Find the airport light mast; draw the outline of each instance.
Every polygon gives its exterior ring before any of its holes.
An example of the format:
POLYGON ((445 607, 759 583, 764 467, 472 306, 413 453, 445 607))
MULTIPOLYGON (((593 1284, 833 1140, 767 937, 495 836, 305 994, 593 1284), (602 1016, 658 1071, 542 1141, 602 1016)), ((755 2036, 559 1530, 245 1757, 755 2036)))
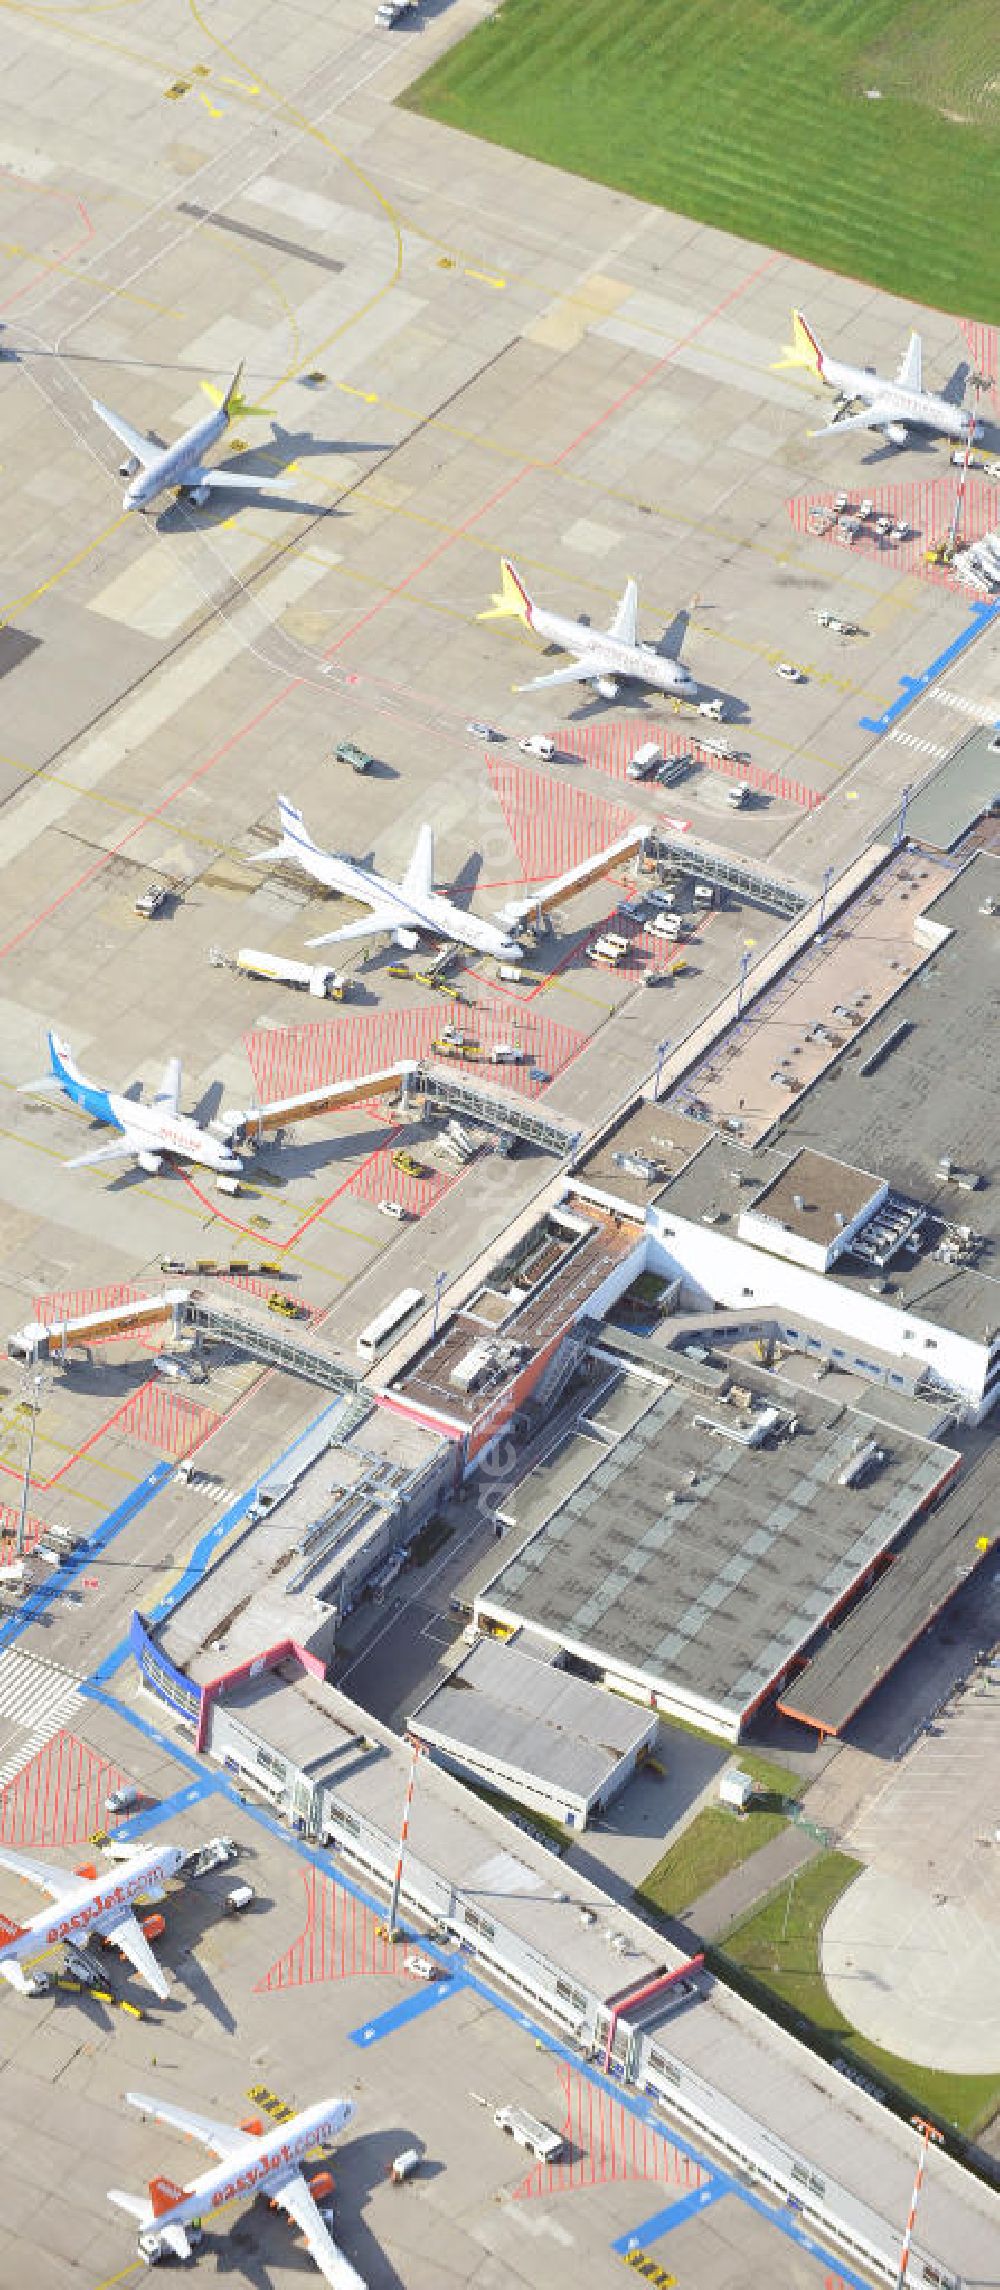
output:
POLYGON ((396 1937, 404 1855, 408 1837, 409 1819, 415 1783, 418 1760, 423 1751, 423 1745, 415 1739, 412 1743, 412 1762, 404 1804, 397 1857, 391 1892, 388 1916, 388 1936, 391 1943, 396 1937))
POLYGON ((944 2144, 943 2134, 927 2120, 918 2116, 913 2116, 910 2121, 922 2134, 922 2142, 917 2165, 909 2212, 901 2250, 899 2271, 897 2277, 897 2290, 906 2290, 909 2279, 908 2269, 913 2230, 922 2187, 929 2145, 932 2141, 939 2146, 944 2144))
POLYGON ((16 1537, 16 1558, 21 1559, 24 1555, 28 1504, 36 1426, 44 1380, 41 1374, 36 1373, 32 1379, 32 1393, 28 1401, 31 1417, 16 1537))

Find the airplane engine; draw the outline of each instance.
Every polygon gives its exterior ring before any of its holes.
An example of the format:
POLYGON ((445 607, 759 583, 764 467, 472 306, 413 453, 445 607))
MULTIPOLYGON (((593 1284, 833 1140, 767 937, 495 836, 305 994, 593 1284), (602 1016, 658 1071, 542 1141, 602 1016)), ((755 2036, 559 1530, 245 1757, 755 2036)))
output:
POLYGON ((119 477, 129 481, 137 475, 140 467, 139 459, 131 457, 119 464, 119 477))
POLYGON ((145 1173, 154 1174, 159 1172, 162 1166, 162 1157, 154 1153, 142 1151, 137 1154, 138 1165, 145 1173))
POLYGON ((198 485, 188 490, 188 498, 193 506, 200 507, 204 506, 210 497, 210 488, 204 485, 198 485))
POLYGON ((618 695, 618 682, 616 678, 608 676, 602 676, 594 679, 594 688, 599 695, 606 700, 613 701, 618 695))
POLYGON ((905 425, 898 422, 891 422, 886 425, 885 432, 886 439, 895 446, 903 447, 908 443, 908 433, 905 425))
POLYGON ((419 934, 412 929, 400 926, 393 933, 394 940, 400 947, 407 951, 416 951, 419 945, 419 934))

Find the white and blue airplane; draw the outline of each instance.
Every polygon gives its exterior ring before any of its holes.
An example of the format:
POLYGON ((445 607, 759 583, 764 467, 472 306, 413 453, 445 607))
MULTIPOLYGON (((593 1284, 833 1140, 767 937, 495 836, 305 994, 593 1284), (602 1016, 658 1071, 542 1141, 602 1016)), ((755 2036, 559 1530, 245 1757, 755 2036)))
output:
POLYGON ((636 682, 678 699, 695 700, 699 687, 686 666, 677 659, 638 639, 638 589, 634 578, 627 583, 607 631, 594 630, 588 623, 574 620, 537 606, 510 560, 501 559, 501 590, 494 595, 491 606, 477 616, 482 621, 514 617, 544 642, 574 656, 572 665, 540 675, 513 689, 520 691, 587 683, 604 699, 614 700, 622 682, 636 682))
POLYGON ((170 448, 134 428, 125 419, 95 399, 92 409, 125 446, 129 457, 119 473, 131 480, 123 497, 124 510, 144 510, 161 494, 172 489, 187 496, 195 506, 203 506, 213 490, 227 489, 252 493, 280 489, 281 481, 206 466, 203 457, 225 433, 232 419, 256 415, 267 416, 269 409, 250 404, 241 395, 242 363, 225 394, 210 384, 202 384, 217 410, 189 428, 170 448))
POLYGON ((920 334, 912 332, 894 380, 886 380, 869 367, 860 368, 828 357, 800 310, 792 312, 793 339, 774 369, 803 368, 837 393, 840 412, 835 409, 833 421, 810 435, 819 436, 865 429, 880 432, 889 444, 905 447, 913 430, 942 434, 966 446, 983 435, 982 427, 971 410, 948 397, 924 390, 922 383, 922 342, 920 334), (847 409, 857 403, 864 408, 853 415, 847 409))
POLYGON ((217 2160, 185 2185, 162 2173, 149 2180, 147 2197, 116 2189, 108 2189, 108 2200, 137 2220, 139 2256, 150 2264, 167 2255, 188 2260, 201 2236, 202 2225, 234 2201, 262 2195, 285 2211, 304 2237, 308 2251, 331 2290, 364 2290, 362 2278, 334 2241, 317 2205, 334 2187, 329 2173, 322 2172, 307 2180, 302 2166, 315 2152, 331 2147, 354 2117, 353 2102, 343 2099, 324 2100, 303 2110, 278 2127, 256 2120, 238 2128, 199 2115, 161 2099, 128 2090, 124 2097, 137 2111, 202 2144, 217 2160))
POLYGON ((421 825, 413 854, 400 882, 395 882, 341 854, 322 850, 310 836, 301 811, 285 796, 277 798, 282 841, 255 859, 258 865, 291 860, 323 886, 369 907, 368 915, 307 941, 312 948, 387 934, 401 947, 413 952, 418 946, 422 935, 451 941, 504 962, 518 960, 523 949, 506 927, 478 918, 433 889, 434 839, 431 825, 421 825))
POLYGON ((154 1175, 168 1156, 202 1165, 221 1173, 239 1174, 243 1163, 226 1138, 215 1135, 179 1112, 181 1066, 179 1058, 169 1059, 159 1088, 150 1105, 99 1087, 82 1075, 69 1046, 50 1031, 47 1037, 51 1074, 43 1085, 29 1084, 28 1089, 56 1087, 93 1119, 121 1132, 113 1141, 72 1158, 64 1165, 75 1168, 134 1158, 142 1170, 154 1175))

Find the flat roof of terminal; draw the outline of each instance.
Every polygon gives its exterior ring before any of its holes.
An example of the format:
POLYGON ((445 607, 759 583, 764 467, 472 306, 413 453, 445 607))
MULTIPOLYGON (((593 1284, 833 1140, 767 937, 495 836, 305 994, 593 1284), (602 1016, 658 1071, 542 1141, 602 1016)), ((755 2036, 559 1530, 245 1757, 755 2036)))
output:
MULTIPOLYGON (((518 1934, 527 1948, 538 1950, 606 1999, 685 1962, 683 1952, 593 1885, 575 1867, 570 1873, 547 1846, 510 1822, 427 1756, 419 1764, 409 1825, 407 1860, 448 1876, 459 1891, 518 1934), (627 1936, 628 1952, 622 1958, 607 1945, 610 1928, 627 1936), (582 1908, 595 1910, 592 1924, 581 1919, 582 1908)), ((405 1743, 336 1688, 288 1669, 239 1683, 227 1692, 225 1703, 265 1741, 316 1772, 334 1735, 336 1769, 319 1775, 340 1802, 377 1826, 388 1840, 397 1840, 410 1754, 405 1743)))
MULTIPOLYGON (((977 726, 933 773, 907 806, 907 831, 910 837, 940 851, 950 851, 1000 793, 1000 755, 989 746, 998 725, 977 726)), ((1000 705, 996 722, 1000 725, 1000 705)))
POLYGON ((628 1109, 573 1166, 579 1179, 596 1187, 606 1187, 618 1198, 640 1207, 656 1196, 664 1181, 678 1172, 704 1140, 704 1126, 680 1111, 675 1104, 643 1099, 628 1109), (623 1154, 656 1164, 660 1176, 648 1179, 640 1172, 623 1169, 615 1156, 623 1154))
MULTIPOLYGON (((558 1494, 555 1508, 480 1595, 485 1613, 523 1622, 602 1665, 637 1674, 694 1710, 714 1710, 729 1721, 743 1717, 900 1531, 952 1462, 951 1451, 809 1393, 794 1394, 795 1433, 751 1449, 739 1440, 755 1412, 776 1401, 772 1382, 743 1368, 729 1395, 698 1393, 682 1378, 652 1390, 646 1411, 609 1451, 590 1446, 590 1469, 578 1484, 558 1494), (875 1439, 881 1455, 861 1484, 839 1485, 839 1474, 866 1439, 875 1439)), ((560 1475, 570 1474, 575 1442, 560 1456, 560 1475)))
POLYGON ((554 1666, 550 1659, 484 1638, 453 1667, 406 1721, 417 1735, 431 1734, 458 1757, 468 1751, 477 1758, 489 1758, 570 1795, 590 1801, 608 1783, 622 1760, 637 1750, 655 1726, 652 1714, 554 1666))
POLYGON ((878 1191, 883 1181, 866 1171, 806 1147, 799 1147, 776 1176, 770 1177, 746 1205, 755 1213, 771 1218, 788 1230, 825 1247, 834 1241, 845 1225, 852 1223, 878 1191))
MULTIPOLYGON (((930 1213, 929 1249, 896 1257, 887 1275, 900 1309, 910 1309, 981 1341, 1000 1324, 1000 1295, 991 1261, 1000 1237, 1000 1040, 995 1015, 1000 1002, 1000 856, 981 848, 926 909, 926 918, 953 933, 899 987, 890 1006, 844 1048, 834 1064, 791 1104, 765 1146, 751 1153, 705 1124, 706 1146, 660 1194, 660 1208, 736 1233, 739 1211, 749 1204, 748 1191, 779 1174, 792 1150, 805 1147, 829 1160, 868 1167, 930 1213), (949 1264, 934 1253, 944 1226, 968 1225, 984 1244, 977 1258, 949 1264), (960 1189, 958 1174, 979 1178, 975 1190, 960 1189), (953 1163, 950 1179, 939 1166, 944 1155, 953 1163), (864 1070, 883 1044, 884 1056, 864 1070), (999 911, 984 912, 992 898, 999 911)), ((846 1251, 826 1277, 865 1292, 883 1275, 846 1251)))

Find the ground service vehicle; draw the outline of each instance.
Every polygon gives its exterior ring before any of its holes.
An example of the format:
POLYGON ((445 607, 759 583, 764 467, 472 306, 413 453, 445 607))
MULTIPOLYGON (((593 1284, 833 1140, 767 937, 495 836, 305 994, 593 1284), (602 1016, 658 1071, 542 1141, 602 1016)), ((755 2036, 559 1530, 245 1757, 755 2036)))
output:
POLYGON ((135 899, 135 913, 145 918, 152 918, 165 904, 169 895, 164 885, 153 883, 135 899))
POLYGON ((287 984, 298 989, 308 991, 313 997, 344 999, 345 981, 335 970, 325 965, 311 964, 250 948, 240 948, 235 958, 235 967, 241 974, 287 984))
POLYGON ((360 774, 367 773, 373 766, 375 759, 355 742, 347 740, 338 744, 335 752, 336 760, 348 763, 354 771, 360 774))
POLYGON ((533 734, 518 741, 520 751, 526 754, 537 756, 545 760, 551 760, 556 753, 555 742, 547 735, 533 734))
POLYGON ((626 778, 635 781, 644 780, 652 776, 663 763, 662 751, 654 741, 641 746, 632 756, 626 766, 626 778))
POLYGON ((715 886, 707 882, 702 881, 694 883, 693 898, 695 905, 705 909, 714 907, 717 902, 717 894, 715 886))
POLYGON ((526 2110, 513 2106, 506 2106, 495 2110, 494 2124, 541 2161, 550 2163, 558 2160, 563 2151, 564 2143, 562 2137, 543 2121, 534 2117, 526 2110))
POLYGON ((402 1290, 358 1335, 356 1346, 359 1357, 373 1359, 425 1300, 420 1289, 409 1287, 402 1290))

